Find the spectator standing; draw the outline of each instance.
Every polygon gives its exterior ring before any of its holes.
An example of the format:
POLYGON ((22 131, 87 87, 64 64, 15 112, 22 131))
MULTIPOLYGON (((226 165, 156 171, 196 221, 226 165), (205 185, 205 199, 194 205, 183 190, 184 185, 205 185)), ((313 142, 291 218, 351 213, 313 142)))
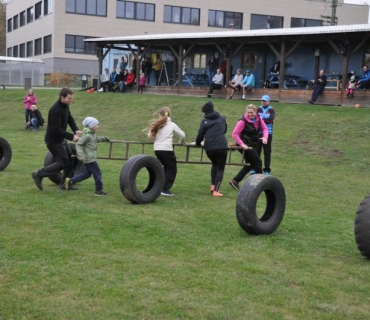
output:
POLYGON ((324 70, 320 70, 319 74, 315 81, 314 82, 315 85, 313 90, 311 98, 308 102, 313 105, 316 101, 318 97, 324 90, 327 83, 327 78, 325 74, 324 75, 324 70))
POLYGON ((229 97, 229 99, 232 99, 234 94, 236 91, 241 89, 242 83, 242 82, 244 78, 243 74, 241 73, 241 69, 237 69, 237 73, 236 73, 231 81, 229 81, 229 84, 231 88, 231 93, 229 97))
POLYGON ((180 143, 184 143, 185 134, 171 119, 171 111, 169 107, 162 107, 158 112, 160 118, 151 120, 147 129, 148 131, 148 137, 154 138, 154 150, 156 156, 163 166, 165 174, 165 180, 164 187, 161 193, 164 196, 175 196, 170 190, 174 183, 177 173, 177 162, 175 154, 173 150, 173 133, 175 132, 180 139, 180 143))
POLYGON ((147 84, 151 83, 150 82, 150 78, 153 66, 152 62, 150 57, 148 57, 147 59, 146 57, 145 66, 145 76, 147 80, 147 84))
POLYGON ((124 55, 122 55, 120 60, 119 69, 125 70, 127 66, 128 60, 127 62, 127 57, 124 55))
POLYGON ((265 175, 269 175, 271 171, 271 160, 273 129, 273 123, 275 119, 275 110, 270 104, 270 97, 267 95, 263 95, 261 99, 261 106, 257 109, 257 113, 260 117, 265 123, 267 127, 268 131, 268 138, 266 144, 262 143, 262 140, 259 141, 256 147, 256 151, 261 158, 261 153, 263 148, 264 156, 264 165, 263 172, 265 175))
POLYGON ((239 184, 246 175, 253 169, 259 174, 263 173, 262 166, 262 162, 255 148, 256 148, 261 139, 263 144, 266 144, 268 139, 268 130, 265 123, 257 113, 257 108, 254 104, 249 104, 243 117, 239 119, 232 133, 232 136, 236 143, 242 147, 244 151, 244 158, 245 162, 250 164, 242 167, 242 168, 238 173, 229 183, 234 189, 239 190, 239 184))
POLYGON ((204 114, 204 118, 201 122, 196 139, 196 145, 200 147, 203 140, 204 142, 204 148, 208 158, 212 161, 211 170, 211 185, 210 190, 212 195, 216 197, 224 196, 219 191, 223 178, 227 157, 228 144, 225 135, 227 131, 227 126, 226 119, 216 111, 214 111, 214 104, 210 101, 202 105, 202 111, 204 114))
POLYGON ((97 159, 97 143, 102 142, 110 142, 109 138, 105 136, 97 136, 96 133, 99 127, 98 125, 99 123, 97 119, 93 117, 86 117, 82 123, 84 127, 82 134, 82 136, 78 141, 76 145, 76 150, 77 156, 80 161, 84 163, 83 168, 83 172, 71 178, 67 177, 65 182, 66 190, 69 191, 73 184, 83 181, 89 178, 93 175, 95 183, 95 196, 105 196, 108 194, 103 190, 102 173, 99 166, 97 159))
POLYGON ((26 96, 25 96, 23 100, 25 108, 25 119, 26 125, 25 129, 29 129, 30 128, 27 124, 30 120, 30 111, 31 105, 36 105, 37 101, 37 99, 33 90, 34 89, 29 89, 26 96))
POLYGON ((37 188, 43 190, 42 181, 43 177, 49 177, 60 173, 61 170, 64 170, 61 181, 60 189, 65 189, 64 183, 66 178, 71 174, 72 170, 70 163, 71 152, 65 139, 76 142, 80 139, 78 135, 82 133, 78 128, 70 112, 70 105, 73 99, 73 91, 70 89, 65 87, 60 90, 59 99, 49 110, 47 127, 45 137, 46 146, 53 156, 54 162, 47 166, 37 171, 32 172, 32 177, 37 188), (67 132, 66 130, 68 125, 72 129, 73 133, 67 132))
POLYGON ((153 67, 155 72, 156 81, 156 85, 161 85, 161 78, 160 80, 161 72, 163 64, 162 60, 159 54, 157 54, 156 60, 153 67))
POLYGON ((357 87, 358 89, 362 89, 366 91, 368 89, 370 89, 370 71, 368 66, 366 65, 363 66, 363 71, 364 73, 363 78, 359 79, 357 83, 357 87))
POLYGON ((246 91, 251 91, 255 86, 255 79, 254 75, 249 71, 251 70, 246 70, 246 74, 241 84, 243 90, 243 94, 242 98, 239 99, 241 100, 245 100, 246 91))
POLYGON ((208 60, 207 64, 208 68, 209 82, 211 84, 213 80, 213 78, 217 69, 216 61, 214 56, 213 54, 209 60, 208 60))
POLYGON ((40 126, 42 127, 44 123, 44 120, 42 116, 40 111, 37 109, 36 105, 32 105, 30 109, 30 120, 28 124, 28 125, 33 128, 33 131, 38 131, 38 130, 40 126))
POLYGON ((218 89, 220 89, 223 85, 223 75, 220 70, 221 69, 217 69, 216 73, 213 78, 211 83, 209 89, 207 96, 208 97, 212 97, 213 93, 213 90, 218 89))
POLYGON ((352 75, 347 83, 346 88, 346 94, 347 98, 353 98, 354 96, 354 91, 356 88, 356 82, 355 75, 352 75))
POLYGON ((105 69, 105 73, 103 74, 100 86, 100 90, 99 88, 98 92, 106 92, 107 88, 109 88, 110 78, 109 70, 106 67, 105 69))
POLYGON ((146 81, 145 74, 143 73, 141 73, 139 81, 138 92, 140 94, 144 93, 143 92, 144 86, 145 88, 146 81))

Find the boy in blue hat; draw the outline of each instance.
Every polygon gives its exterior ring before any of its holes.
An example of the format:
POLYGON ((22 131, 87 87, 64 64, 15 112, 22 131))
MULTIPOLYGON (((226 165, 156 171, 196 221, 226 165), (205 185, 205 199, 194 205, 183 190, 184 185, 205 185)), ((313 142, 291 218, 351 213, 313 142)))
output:
POLYGON ((261 99, 261 106, 257 110, 258 115, 263 119, 268 129, 268 137, 267 144, 263 144, 261 140, 255 149, 260 157, 261 153, 263 147, 264 155, 264 166, 263 171, 265 175, 269 175, 271 171, 270 165, 271 163, 272 141, 273 128, 273 124, 275 117, 275 110, 270 104, 270 97, 267 95, 263 95, 261 99))

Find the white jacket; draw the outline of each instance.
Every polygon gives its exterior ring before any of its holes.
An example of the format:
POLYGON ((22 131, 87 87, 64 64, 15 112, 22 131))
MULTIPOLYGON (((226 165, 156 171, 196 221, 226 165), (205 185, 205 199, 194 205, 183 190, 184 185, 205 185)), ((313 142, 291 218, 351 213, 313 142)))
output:
POLYGON ((172 122, 170 118, 169 117, 167 123, 165 126, 158 130, 157 134, 154 141, 154 150, 157 151, 173 151, 173 132, 175 132, 182 141, 185 139, 185 134, 176 124, 172 122))

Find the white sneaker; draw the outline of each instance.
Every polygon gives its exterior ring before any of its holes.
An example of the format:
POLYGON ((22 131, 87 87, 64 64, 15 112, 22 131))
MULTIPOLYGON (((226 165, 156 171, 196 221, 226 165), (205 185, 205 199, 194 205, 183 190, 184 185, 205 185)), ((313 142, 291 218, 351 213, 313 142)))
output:
POLYGON ((99 92, 103 92, 103 88, 101 88, 97 91, 99 92))

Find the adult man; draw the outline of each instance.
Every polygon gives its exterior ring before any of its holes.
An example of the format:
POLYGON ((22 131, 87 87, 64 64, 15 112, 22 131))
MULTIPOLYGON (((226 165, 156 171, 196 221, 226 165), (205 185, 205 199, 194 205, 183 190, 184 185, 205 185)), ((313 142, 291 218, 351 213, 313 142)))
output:
POLYGON ((69 106, 73 99, 73 91, 66 87, 61 89, 59 96, 59 100, 49 109, 47 129, 44 140, 48 149, 51 153, 55 162, 37 171, 32 172, 31 175, 37 188, 41 190, 43 189, 42 183, 42 179, 57 174, 62 170, 64 170, 60 187, 61 189, 65 189, 64 184, 65 178, 69 176, 72 170, 70 163, 71 152, 65 139, 75 142, 79 140, 78 134, 82 133, 78 128, 70 112, 69 106), (74 134, 66 131, 68 124, 74 133, 74 134))
POLYGON ((229 84, 232 89, 231 94, 229 97, 229 99, 233 99, 232 98, 234 94, 237 90, 241 89, 242 84, 241 84, 243 80, 244 76, 241 74, 241 70, 239 69, 237 69, 237 73, 236 73, 231 81, 229 81, 229 84))
POLYGON ((155 73, 156 80, 156 84, 154 85, 161 85, 161 81, 160 76, 161 76, 161 72, 163 64, 162 60, 159 54, 158 53, 155 62, 153 66, 155 73))
POLYGON ((358 80, 357 84, 357 88, 365 90, 370 89, 370 71, 367 65, 365 65, 363 66, 364 76, 359 80, 358 80))
POLYGON ((246 91, 250 91, 254 88, 255 84, 255 79, 254 75, 249 71, 251 70, 246 70, 246 74, 241 84, 243 89, 243 94, 242 98, 239 99, 241 100, 245 100, 245 95, 246 91))
POLYGON ((311 100, 307 101, 311 104, 314 104, 316 101, 318 97, 324 90, 327 83, 327 79, 324 73, 324 70, 320 70, 319 75, 314 82, 315 85, 312 93, 311 100))
POLYGON ((213 78, 211 83, 209 89, 207 96, 207 97, 211 97, 213 93, 213 90, 218 89, 220 89, 223 85, 223 78, 224 80, 223 74, 222 74, 220 69, 218 68, 216 71, 216 73, 213 78))

